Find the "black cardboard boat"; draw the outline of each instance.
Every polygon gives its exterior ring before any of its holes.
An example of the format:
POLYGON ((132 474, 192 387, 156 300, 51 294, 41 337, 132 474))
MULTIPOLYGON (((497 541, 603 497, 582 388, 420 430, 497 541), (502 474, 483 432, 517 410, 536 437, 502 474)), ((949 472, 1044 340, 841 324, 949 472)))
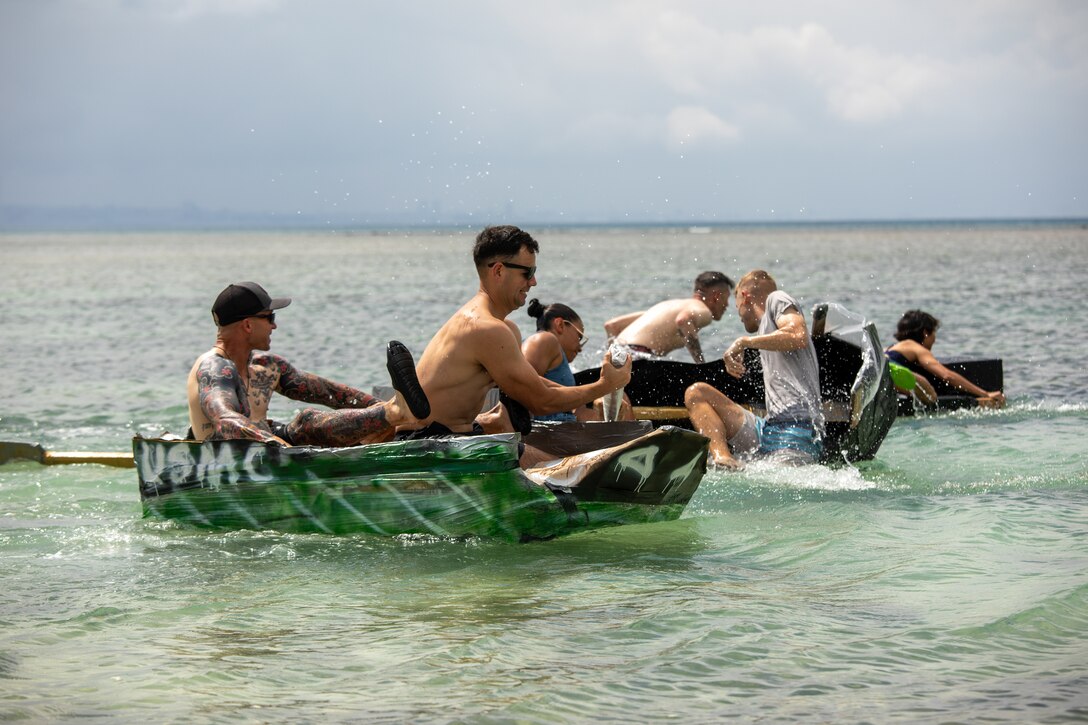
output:
MULTIPOLYGON (((831 463, 872 459, 897 416, 897 399, 875 325, 835 303, 821 303, 814 307, 811 315, 813 340, 819 363, 826 432, 823 461, 831 463)), ((672 360, 637 360, 633 362, 632 378, 625 391, 633 406, 636 418, 652 421, 654 425, 668 424, 690 427, 683 399, 685 389, 695 382, 706 382, 721 390, 733 400, 761 415, 765 412, 762 368, 758 351, 749 349, 745 353, 746 373, 738 380, 727 373, 721 360, 699 364, 672 360)), ((574 377, 579 384, 595 381, 599 375, 599 367, 578 372, 574 377)))
MULTIPOLYGON (((936 405, 927 409, 914 399, 912 395, 898 394, 898 416, 912 416, 920 412, 939 412, 978 407, 978 400, 973 396, 969 395, 934 376, 920 366, 906 365, 908 369, 922 375, 932 384, 937 395, 936 405)), ((1003 381, 1003 364, 1001 359, 993 358, 975 358, 954 357, 939 360, 945 367, 959 374, 984 390, 1004 390, 1003 381)))

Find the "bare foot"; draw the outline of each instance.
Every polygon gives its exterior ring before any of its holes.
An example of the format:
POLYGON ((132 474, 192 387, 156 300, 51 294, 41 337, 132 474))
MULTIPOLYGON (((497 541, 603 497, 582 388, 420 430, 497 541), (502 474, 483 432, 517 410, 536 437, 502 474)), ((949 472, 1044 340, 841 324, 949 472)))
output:
POLYGON ((709 452, 708 463, 713 467, 731 470, 740 470, 744 468, 744 463, 733 457, 727 446, 723 447, 716 446, 712 444, 709 452))
POLYGON ((745 465, 744 463, 732 457, 725 459, 715 457, 711 457, 708 461, 710 467, 720 469, 735 471, 739 471, 744 469, 745 465))
POLYGON ((394 398, 381 404, 385 409, 386 421, 394 428, 398 426, 416 423, 417 419, 412 415, 406 402, 399 391, 395 391, 394 398))

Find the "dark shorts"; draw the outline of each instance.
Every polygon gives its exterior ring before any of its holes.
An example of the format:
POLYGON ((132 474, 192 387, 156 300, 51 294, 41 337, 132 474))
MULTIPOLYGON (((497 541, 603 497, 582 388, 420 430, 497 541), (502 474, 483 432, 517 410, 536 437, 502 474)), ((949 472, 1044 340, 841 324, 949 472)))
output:
MULTIPOLYGON (((455 432, 439 422, 433 422, 421 429, 399 431, 393 439, 397 441, 417 440, 486 435, 479 423, 474 422, 471 430, 464 432, 455 432)), ((518 442, 518 453, 519 459, 524 452, 525 443, 518 442)))
POLYGON ((479 424, 474 422, 471 430, 464 432, 454 432, 446 426, 437 422, 433 422, 421 429, 398 431, 393 439, 398 441, 405 440, 438 439, 452 437, 485 435, 484 431, 479 424))

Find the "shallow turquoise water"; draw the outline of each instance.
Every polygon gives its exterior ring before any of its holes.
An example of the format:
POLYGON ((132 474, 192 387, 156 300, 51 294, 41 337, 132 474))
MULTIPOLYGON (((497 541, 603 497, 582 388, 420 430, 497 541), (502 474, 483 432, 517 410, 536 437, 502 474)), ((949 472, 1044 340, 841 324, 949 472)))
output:
MULTIPOLYGON (((731 275, 765 265, 806 304, 833 299, 872 317, 885 339, 904 308, 922 306, 944 321, 936 353, 1003 357, 1009 409, 898 420, 876 459, 853 468, 786 470, 757 465, 739 474, 709 474, 680 522, 612 529, 527 545, 411 538, 295 536, 255 532, 206 533, 142 519, 134 472, 93 466, 42 467, 24 462, 0 467, 0 719, 222 722, 297 721, 526 722, 642 721, 1055 722, 1088 719, 1088 376, 1082 363, 1088 323, 1078 309, 1088 277, 1088 231, 1076 225, 743 227, 704 234, 648 229, 540 231, 540 299, 566 301, 581 312, 598 346, 604 319, 658 298, 685 293, 698 270, 716 267, 731 275), (892 248, 913 250, 894 268, 886 261, 892 248)), ((0 439, 33 440, 55 449, 123 450, 132 434, 184 429, 184 378, 193 357, 211 344, 210 300, 231 279, 251 277, 297 301, 282 314, 273 347, 308 369, 362 385, 383 382, 383 342, 396 336, 415 351, 472 289, 466 234, 37 235, 0 237, 7 293, 0 302, 4 384, 0 389, 0 439)), ((731 312, 707 334, 704 349, 722 350, 741 328, 731 312)))

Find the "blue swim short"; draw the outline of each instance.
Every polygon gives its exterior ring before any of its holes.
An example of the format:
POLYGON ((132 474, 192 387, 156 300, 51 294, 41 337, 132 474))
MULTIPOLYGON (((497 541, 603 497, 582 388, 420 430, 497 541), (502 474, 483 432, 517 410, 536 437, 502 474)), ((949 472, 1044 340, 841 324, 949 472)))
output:
POLYGON ((796 421, 767 421, 746 410, 745 422, 741 429, 728 441, 733 455, 741 459, 772 458, 785 462, 799 464, 817 463, 822 455, 822 443, 811 423, 796 421))

